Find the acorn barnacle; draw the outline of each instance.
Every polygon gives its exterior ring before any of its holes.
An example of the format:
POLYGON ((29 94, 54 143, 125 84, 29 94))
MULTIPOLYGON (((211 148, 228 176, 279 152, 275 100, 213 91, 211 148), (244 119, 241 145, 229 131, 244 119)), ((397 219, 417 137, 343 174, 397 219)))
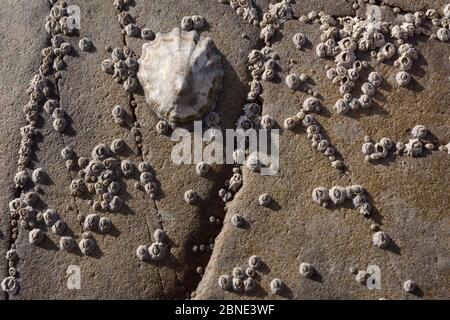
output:
POLYGON ((29 179, 29 175, 28 175, 27 171, 23 170, 17 172, 14 177, 14 181, 17 186, 24 187, 26 183, 27 183, 29 179))
POLYGON ((66 251, 70 252, 71 251, 75 248, 76 244, 76 242, 72 237, 68 236, 63 236, 65 237, 61 237, 59 244, 60 249, 66 251))
POLYGON ((268 81, 273 80, 276 74, 274 70, 275 69, 266 68, 263 73, 261 77, 262 80, 268 81))
POLYGON ((94 252, 94 251, 96 247, 96 242, 95 240, 91 235, 80 240, 79 244, 78 244, 81 251, 84 255, 89 255, 94 252))
POLYGON ((408 280, 403 283, 403 290, 407 293, 412 293, 416 291, 417 287, 417 286, 414 281, 410 280, 408 280))
POLYGON ((293 36, 292 40, 294 44, 297 49, 300 49, 305 45, 307 37, 302 33, 298 33, 293 36))
POLYGON ((168 122, 164 120, 160 120, 156 125, 156 132, 161 135, 166 134, 169 130, 170 126, 168 122))
POLYGON ((120 152, 124 150, 126 145, 124 140, 120 138, 113 140, 110 147, 111 151, 115 153, 115 154, 119 154, 120 152))
POLYGON ((61 151, 61 156, 63 159, 64 160, 68 160, 73 158, 75 154, 72 148, 68 146, 65 146, 61 151))
POLYGON ((144 189, 146 193, 150 194, 150 197, 153 198, 155 197, 156 193, 158 190, 158 186, 156 182, 155 181, 151 181, 146 184, 145 183, 144 189))
POLYGON ((186 16, 182 18, 181 23, 181 27, 183 30, 190 31, 193 29, 194 25, 194 23, 191 16, 186 16))
POLYGON ((121 163, 121 170, 122 174, 126 177, 130 176, 133 173, 134 169, 134 165, 130 162, 132 161, 126 160, 122 160, 121 163))
POLYGON ((42 242, 45 236, 45 234, 42 230, 35 228, 36 229, 32 229, 29 233, 29 240, 30 244, 36 245, 42 242))
POLYGON ((394 143, 391 139, 384 137, 381 139, 380 139, 379 143, 382 145, 388 150, 392 149, 394 145, 394 143))
POLYGON ((154 238, 156 242, 161 242, 161 243, 165 241, 166 239, 166 233, 161 229, 156 229, 153 234, 154 238))
POLYGON ((118 196, 114 196, 111 200, 109 204, 109 210, 112 212, 118 211, 123 205, 123 199, 118 196))
POLYGON ((415 139, 410 139, 405 145, 405 151, 408 156, 417 157, 415 156, 420 156, 423 152, 423 143, 419 140, 421 139, 413 138, 415 139))
POLYGON ((43 214, 43 218, 45 223, 48 227, 52 227, 56 221, 60 220, 60 217, 56 210, 52 209, 47 209, 43 214))
POLYGON ((67 122, 66 121, 64 118, 55 118, 53 122, 53 128, 58 132, 63 132, 66 127, 67 122))
POLYGON ((35 168, 37 169, 33 170, 32 175, 31 177, 33 182, 38 184, 39 183, 44 183, 47 176, 47 175, 44 169, 42 168, 35 168))
POLYGON ((243 290, 244 288, 244 283, 242 279, 238 278, 232 278, 232 286, 234 291, 239 292, 243 290))
POLYGON ((151 30, 148 28, 143 28, 141 31, 141 38, 145 40, 149 40, 150 41, 155 39, 155 33, 151 30))
POLYGON ((274 278, 270 283, 270 288, 272 293, 274 294, 278 294, 283 290, 284 286, 284 284, 282 280, 278 278, 274 278))
POLYGON ((59 219, 53 224, 52 228, 52 232, 59 235, 63 235, 67 227, 65 222, 61 219, 59 219))
POLYGON ((448 41, 450 38, 450 30, 446 28, 440 28, 439 30, 438 28, 437 35, 436 33, 438 39, 443 42, 448 41))
POLYGON ((298 75, 296 74, 290 74, 286 76, 285 81, 285 82, 289 89, 294 90, 298 89, 298 88, 300 85, 301 81, 298 75))
POLYGON ((163 259, 166 255, 166 248, 164 244, 160 242, 154 242, 156 243, 152 243, 148 249, 150 256, 151 260, 155 261, 159 261, 163 259))
POLYGON ((411 76, 408 72, 404 71, 401 71, 397 73, 395 78, 398 85, 402 86, 406 86, 410 81, 411 80, 411 76))
POLYGON ((411 131, 411 135, 415 138, 420 139, 424 139, 426 136, 428 132, 427 128, 425 126, 421 125, 416 125, 411 131))
POLYGON ((130 23, 126 25, 124 29, 125 29, 126 35, 130 37, 137 37, 141 34, 141 30, 140 30, 139 26, 133 23, 130 23))
POLYGON ((359 207, 360 213, 361 214, 365 217, 369 217, 371 214, 372 206, 369 202, 365 202, 359 207))
POLYGON ((375 92, 376 88, 375 87, 372 83, 368 82, 366 82, 361 86, 361 90, 364 94, 368 96, 372 96, 375 92))
POLYGON ((136 254, 139 260, 141 261, 145 261, 149 260, 150 257, 149 252, 147 246, 143 245, 140 245, 136 250, 136 254))
POLYGON ((391 241, 389 235, 382 231, 379 231, 375 233, 374 232, 372 240, 373 244, 373 245, 379 248, 384 248, 388 247, 391 241))
POLYGON ((245 222, 244 218, 240 215, 238 214, 234 214, 231 218, 230 220, 233 225, 238 228, 242 227, 243 226, 245 222))
POLYGON ((208 163, 206 162, 201 162, 196 165, 196 173, 200 176, 204 176, 208 174, 210 167, 208 163))
POLYGON ((112 225, 112 220, 106 217, 101 217, 98 223, 98 230, 102 232, 107 232, 111 229, 112 225))
POLYGON ((37 202, 38 198, 39 198, 37 193, 33 191, 31 191, 24 194, 23 195, 23 199, 27 205, 31 206, 37 202))
POLYGON ((346 199, 347 198, 346 189, 340 186, 333 186, 329 191, 329 196, 331 200, 335 205, 343 203, 346 199))
POLYGON ((290 130, 294 129, 297 123, 293 117, 289 117, 284 120, 283 126, 286 130, 290 130))
POLYGON ((218 284, 220 288, 224 290, 228 290, 231 289, 232 285, 232 277, 229 275, 221 275, 218 280, 218 284))
POLYGON ((303 101, 302 106, 303 110, 307 111, 308 112, 316 112, 320 111, 320 108, 319 101, 317 98, 313 97, 308 97, 303 101))
POLYGON ((274 126, 275 122, 274 118, 272 116, 268 115, 263 115, 260 122, 262 128, 265 129, 270 129, 274 126))
POLYGON ((372 154, 375 150, 374 148, 374 144, 371 142, 365 142, 362 146, 362 152, 364 155, 368 155, 372 154))
POLYGON ((55 109, 59 107, 59 105, 58 100, 54 99, 50 99, 46 101, 43 107, 46 113, 48 114, 52 114, 55 109))
POLYGON ((308 263, 301 263, 299 268, 299 272, 301 276, 306 278, 310 278, 314 275, 315 271, 315 270, 312 264, 308 263))
POLYGON ((88 38, 82 38, 81 40, 80 38, 79 45, 78 43, 80 49, 83 51, 88 51, 92 49, 93 45, 92 41, 88 38))
POLYGON ((307 128, 308 127, 312 125, 316 124, 316 120, 314 116, 315 115, 310 114, 306 114, 302 120, 302 125, 307 128))
POLYGON ((193 190, 187 190, 184 195, 184 201, 185 199, 186 203, 191 204, 195 203, 198 199, 198 193, 193 190))
POLYGON ((86 217, 83 224, 83 229, 86 231, 93 231, 97 229, 100 218, 98 214, 90 214, 86 216, 86 217))
POLYGON ((253 255, 249 258, 248 263, 249 267, 256 269, 257 269, 261 266, 262 262, 260 257, 256 255, 253 255))
POLYGON ((100 144, 96 146, 95 146, 91 154, 92 158, 96 160, 104 160, 110 156, 110 151, 109 147, 104 144, 100 144))
POLYGON ((1 289, 9 295, 15 295, 19 292, 20 288, 20 286, 19 282, 16 277, 10 276, 5 278, 4 278, 0 285, 1 289))
POLYGON ((265 193, 264 193, 260 195, 258 199, 260 207, 261 206, 268 207, 272 202, 272 198, 269 194, 265 193))
POLYGON ((361 107, 364 108, 369 108, 372 104, 372 100, 370 96, 365 94, 364 94, 360 96, 358 100, 361 107))
POLYGON ((349 111, 350 107, 349 104, 342 99, 338 99, 335 103, 334 107, 335 111, 339 114, 345 114, 349 111))
POLYGON ((327 188, 323 187, 316 187, 312 192, 312 197, 313 201, 320 205, 326 205, 327 203, 330 199, 329 195, 329 191, 327 188))
POLYGON ((243 268, 239 267, 234 267, 232 271, 232 275, 234 278, 241 279, 241 280, 245 279, 246 275, 245 270, 243 268))
POLYGON ((255 290, 256 286, 256 282, 253 278, 249 277, 243 281, 244 289, 247 292, 251 292, 255 290))

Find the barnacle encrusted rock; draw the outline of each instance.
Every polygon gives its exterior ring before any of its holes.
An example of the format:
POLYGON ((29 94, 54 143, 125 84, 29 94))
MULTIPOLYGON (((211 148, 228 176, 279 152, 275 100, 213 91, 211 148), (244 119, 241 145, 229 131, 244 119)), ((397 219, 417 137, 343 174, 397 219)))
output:
POLYGON ((216 100, 221 88, 223 72, 221 58, 217 51, 211 38, 199 36, 194 30, 189 32, 176 28, 166 34, 158 33, 155 40, 143 45, 141 58, 139 62, 140 67, 138 74, 139 81, 144 89, 146 100, 150 105, 155 105, 157 114, 174 125, 188 122, 199 118, 208 111, 215 108, 216 100))

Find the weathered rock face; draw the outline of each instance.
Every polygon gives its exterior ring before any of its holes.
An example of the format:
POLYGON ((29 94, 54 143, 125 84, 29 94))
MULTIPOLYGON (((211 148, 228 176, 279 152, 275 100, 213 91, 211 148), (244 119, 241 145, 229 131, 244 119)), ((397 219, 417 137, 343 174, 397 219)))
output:
POLYGON ((156 39, 143 45, 139 66, 138 78, 143 87, 147 102, 151 105, 156 105, 158 115, 175 125, 200 118, 207 111, 214 109, 217 98, 220 92, 223 73, 221 61, 221 57, 217 54, 212 39, 199 36, 196 31, 185 31, 175 27, 169 34, 157 34, 156 39))

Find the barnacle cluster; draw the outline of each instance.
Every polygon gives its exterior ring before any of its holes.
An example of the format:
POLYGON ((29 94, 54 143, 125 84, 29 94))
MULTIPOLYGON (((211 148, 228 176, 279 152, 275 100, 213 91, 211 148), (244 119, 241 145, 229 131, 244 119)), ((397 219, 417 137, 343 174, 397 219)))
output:
POLYGON ((218 284, 221 289, 226 290, 232 290, 236 292, 245 292, 249 293, 255 290, 257 286, 256 278, 257 274, 257 271, 260 267, 262 262, 259 256, 254 255, 249 258, 248 265, 245 269, 241 267, 237 267, 233 268, 231 275, 227 274, 221 275, 218 280, 218 284))
POLYGON ((258 12, 257 8, 255 4, 255 0, 219 0, 219 3, 226 4, 230 4, 231 8, 235 10, 238 16, 242 17, 246 22, 250 24, 257 25, 259 24, 259 19, 258 12))
POLYGON ((237 193, 242 186, 243 182, 243 177, 241 171, 239 167, 235 167, 234 169, 233 167, 233 173, 232 177, 228 180, 225 181, 225 188, 220 189, 218 195, 219 193, 219 196, 225 203, 231 201, 236 193, 237 193))
POLYGON ((161 229, 156 229, 153 235, 155 241, 150 246, 142 245, 138 246, 136 250, 136 255, 140 261, 159 261, 165 258, 169 249, 166 243, 167 239, 165 232, 161 229))
POLYGON ((136 91, 139 86, 139 82, 137 78, 137 73, 139 69, 138 59, 134 52, 128 47, 126 46, 122 48, 118 47, 112 50, 110 59, 106 59, 101 63, 101 67, 103 71, 113 76, 114 80, 118 83, 121 83, 126 91, 131 93, 136 91))
POLYGON ((128 10, 130 4, 132 0, 115 0, 113 4, 116 9, 120 11, 117 17, 119 23, 122 29, 122 33, 130 37, 140 37, 145 40, 150 40, 148 41, 154 40, 155 36, 154 32, 148 28, 142 27, 137 23, 135 18, 131 14, 128 10))
POLYGON ((330 189, 323 187, 319 187, 315 188, 312 192, 312 198, 314 202, 322 206, 327 207, 332 203, 335 206, 343 203, 347 200, 351 200, 355 208, 355 209, 359 209, 360 213, 365 217, 369 217, 372 212, 372 206, 369 201, 366 190, 360 185, 353 185, 345 187, 339 186, 334 186, 330 189))
POLYGON ((401 141, 396 143, 390 139, 385 137, 374 143, 368 136, 364 137, 364 142, 362 146, 362 152, 365 156, 366 161, 373 161, 386 158, 391 150, 395 150, 396 154, 405 154, 412 157, 417 157, 422 155, 427 150, 431 151, 435 149, 434 143, 426 139, 429 130, 423 125, 416 125, 411 131, 412 138, 411 138, 405 143, 401 141))
POLYGON ((293 0, 281 0, 280 2, 273 4, 269 4, 269 12, 264 13, 262 21, 260 23, 261 30, 260 33, 260 39, 264 41, 266 45, 270 45, 270 41, 273 36, 282 26, 285 22, 293 18, 293 10, 292 6, 293 0))
POLYGON ((181 28, 184 30, 188 31, 195 30, 193 29, 198 30, 204 27, 205 23, 205 19, 203 16, 199 15, 195 15, 191 16, 186 16, 182 18, 181 24, 181 28))

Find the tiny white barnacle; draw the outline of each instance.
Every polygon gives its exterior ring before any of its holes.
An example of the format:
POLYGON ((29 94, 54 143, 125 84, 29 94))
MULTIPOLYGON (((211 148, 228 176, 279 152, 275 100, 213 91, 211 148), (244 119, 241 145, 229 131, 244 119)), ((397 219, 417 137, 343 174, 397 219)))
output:
POLYGON ((311 278, 315 273, 315 269, 312 264, 308 263, 301 263, 299 268, 299 272, 301 276, 307 278, 311 278))
POLYGON ((4 278, 0 286, 2 290, 3 291, 7 293, 12 296, 17 294, 18 293, 20 289, 20 285, 18 279, 12 276, 10 276, 5 278, 4 278))
POLYGON ((275 121, 273 117, 269 115, 265 115, 261 117, 261 119, 260 123, 262 128, 265 129, 271 129, 275 125, 275 121))
POLYGON ((32 177, 31 177, 33 182, 38 184, 44 182, 47 176, 47 175, 44 169, 42 168, 36 168, 32 173, 32 177))
POLYGON ((140 245, 136 250, 136 254, 139 260, 142 261, 148 261, 150 257, 149 252, 147 246, 143 245, 140 245))
POLYGON ((232 281, 232 286, 234 291, 238 292, 242 291, 244 288, 244 283, 242 279, 238 278, 233 278, 232 281))
POLYGON ((161 229, 156 229, 153 234, 154 238, 156 242, 161 242, 161 243, 165 241, 166 239, 166 233, 161 229))
POLYGON ((42 230, 35 228, 36 229, 32 229, 29 233, 29 240, 30 244, 36 245, 42 242, 45 236, 45 234, 42 230))
POLYGON ((157 133, 161 135, 166 134, 169 130, 170 126, 168 122, 164 120, 161 120, 156 124, 156 128, 155 129, 157 133))
POLYGON ((262 80, 268 81, 272 80, 275 76, 276 73, 275 73, 274 69, 266 68, 261 76, 262 80))
POLYGON ((375 87, 372 83, 368 82, 365 82, 361 87, 361 91, 365 94, 369 96, 372 96, 375 92, 376 88, 375 87))
POLYGON ((106 59, 102 61, 101 66, 102 71, 109 74, 113 74, 114 72, 114 62, 110 59, 106 59))
POLYGON ((243 281, 244 289, 247 292, 251 292, 255 290, 256 286, 256 282, 253 278, 249 277, 243 281))
POLYGON ((306 36, 302 33, 296 33, 293 37, 292 39, 294 44, 297 49, 300 49, 305 45, 306 41, 306 36))
POLYGON ((328 51, 328 47, 325 43, 321 42, 316 47, 315 51, 317 56, 323 58, 327 56, 328 51))
POLYGON ((187 190, 184 194, 184 201, 185 199, 186 203, 191 204, 195 203, 198 199, 198 195, 196 191, 192 190, 187 190))
POLYGON ((399 71, 396 75, 395 79, 396 79, 397 84, 401 86, 405 86, 409 83, 411 79, 411 75, 408 72, 404 71, 399 71))
POLYGON ((281 292, 284 288, 284 284, 282 280, 278 278, 274 278, 270 283, 270 287, 271 291, 273 294, 277 294, 281 293, 281 292))
POLYGON ((272 199, 270 195, 266 193, 264 193, 260 195, 258 199, 260 207, 261 206, 267 207, 272 203, 272 199))
POLYGON ((391 241, 389 235, 382 231, 379 231, 375 233, 374 232, 372 240, 373 244, 373 245, 379 248, 383 248, 381 249, 388 247, 391 241))
POLYGON ((33 191, 29 191, 31 192, 28 192, 23 195, 23 199, 27 205, 31 206, 35 204, 39 198, 37 193, 33 191))
POLYGON ((112 220, 106 217, 101 217, 98 223, 98 227, 99 231, 103 232, 107 232, 111 229, 112 225, 112 220))
POLYGON ((312 191, 312 195, 313 201, 320 205, 326 205, 326 204, 330 199, 329 195, 329 191, 327 188, 323 187, 317 187, 312 191))
POLYGON ((153 242, 148 249, 150 256, 151 260, 155 261, 159 261, 163 259, 166 255, 166 251, 167 251, 166 247, 163 243, 159 242, 153 242))
POLYGON ((60 238, 59 246, 61 250, 68 251, 68 252, 72 251, 75 247, 76 246, 76 242, 72 237, 68 236, 64 236, 60 238))
POLYGON ((450 30, 446 28, 440 28, 439 30, 438 28, 437 34, 436 32, 437 37, 440 41, 445 42, 449 40, 450 38, 450 30))
POLYGON ((78 244, 81 251, 84 255, 89 255, 93 253, 96 247, 96 242, 94 238, 90 236, 91 237, 87 237, 80 240, 79 244, 78 244))
POLYGON ((256 269, 257 269, 261 266, 262 262, 260 257, 256 255, 253 255, 249 258, 248 263, 249 267, 256 269))
POLYGON ((346 199, 347 197, 346 190, 344 187, 338 186, 333 186, 329 191, 329 196, 331 200, 335 205, 343 203, 346 199))
POLYGON ((245 222, 244 218, 240 215, 239 214, 235 214, 230 218, 231 222, 234 226, 239 228, 243 226, 245 222))
POLYGON ((235 278, 241 279, 241 280, 245 279, 246 275, 245 270, 243 268, 239 267, 234 267, 232 271, 232 276, 235 278))
POLYGON ((372 71, 368 76, 368 80, 373 86, 378 87, 382 84, 383 79, 380 73, 376 72, 377 71, 372 71))
POLYGON ((318 99, 314 97, 309 97, 305 99, 302 104, 302 109, 308 112, 316 112, 320 111, 320 103, 318 99))
POLYGON ((302 121, 302 125, 306 128, 314 124, 316 124, 316 120, 314 116, 315 115, 310 114, 306 114, 303 119, 302 121))
POLYGON ((218 280, 218 284, 220 288, 224 290, 228 290, 231 289, 232 285, 232 277, 229 275, 221 275, 218 280))
POLYGON ((417 287, 417 286, 414 281, 410 280, 408 280, 403 283, 403 290, 407 293, 414 293, 416 291, 417 287))
POLYGON ((285 81, 286 84, 289 89, 293 90, 297 90, 301 83, 300 77, 296 74, 290 74, 286 76, 285 81))
POLYGON ((424 139, 426 136, 428 132, 427 128, 425 126, 421 125, 416 125, 411 131, 411 135, 415 138, 420 139, 424 139))
POLYGON ((293 117, 289 117, 284 120, 283 126, 286 130, 290 130, 294 129, 297 123, 293 117))
POLYGON ((59 214, 53 209, 47 209, 43 214, 43 218, 45 223, 48 227, 52 227, 60 218, 59 214))
POLYGON ((200 162, 196 165, 196 172, 199 176, 203 176, 207 175, 210 169, 210 165, 206 162, 202 162, 204 161, 200 162))
POLYGON ((374 144, 371 142, 365 142, 362 146, 362 153, 365 155, 369 155, 373 153, 374 151, 374 144))
POLYGON ((93 213, 86 216, 86 217, 83 224, 83 229, 86 231, 93 231, 97 229, 99 223, 100 217, 98 214, 93 213))
POLYGON ((149 172, 151 170, 151 166, 148 161, 143 161, 138 164, 138 168, 139 172, 143 173, 144 172, 149 172))
POLYGON ((52 227, 52 232, 59 235, 63 235, 67 227, 65 221, 61 219, 60 219, 54 223, 52 227))
POLYGON ((349 111, 350 107, 349 104, 342 99, 338 99, 335 103, 334 107, 335 111, 339 114, 345 114, 349 111))
POLYGON ((79 48, 83 51, 87 51, 91 50, 92 46, 93 46, 92 41, 88 38, 81 38, 79 42, 79 48))

